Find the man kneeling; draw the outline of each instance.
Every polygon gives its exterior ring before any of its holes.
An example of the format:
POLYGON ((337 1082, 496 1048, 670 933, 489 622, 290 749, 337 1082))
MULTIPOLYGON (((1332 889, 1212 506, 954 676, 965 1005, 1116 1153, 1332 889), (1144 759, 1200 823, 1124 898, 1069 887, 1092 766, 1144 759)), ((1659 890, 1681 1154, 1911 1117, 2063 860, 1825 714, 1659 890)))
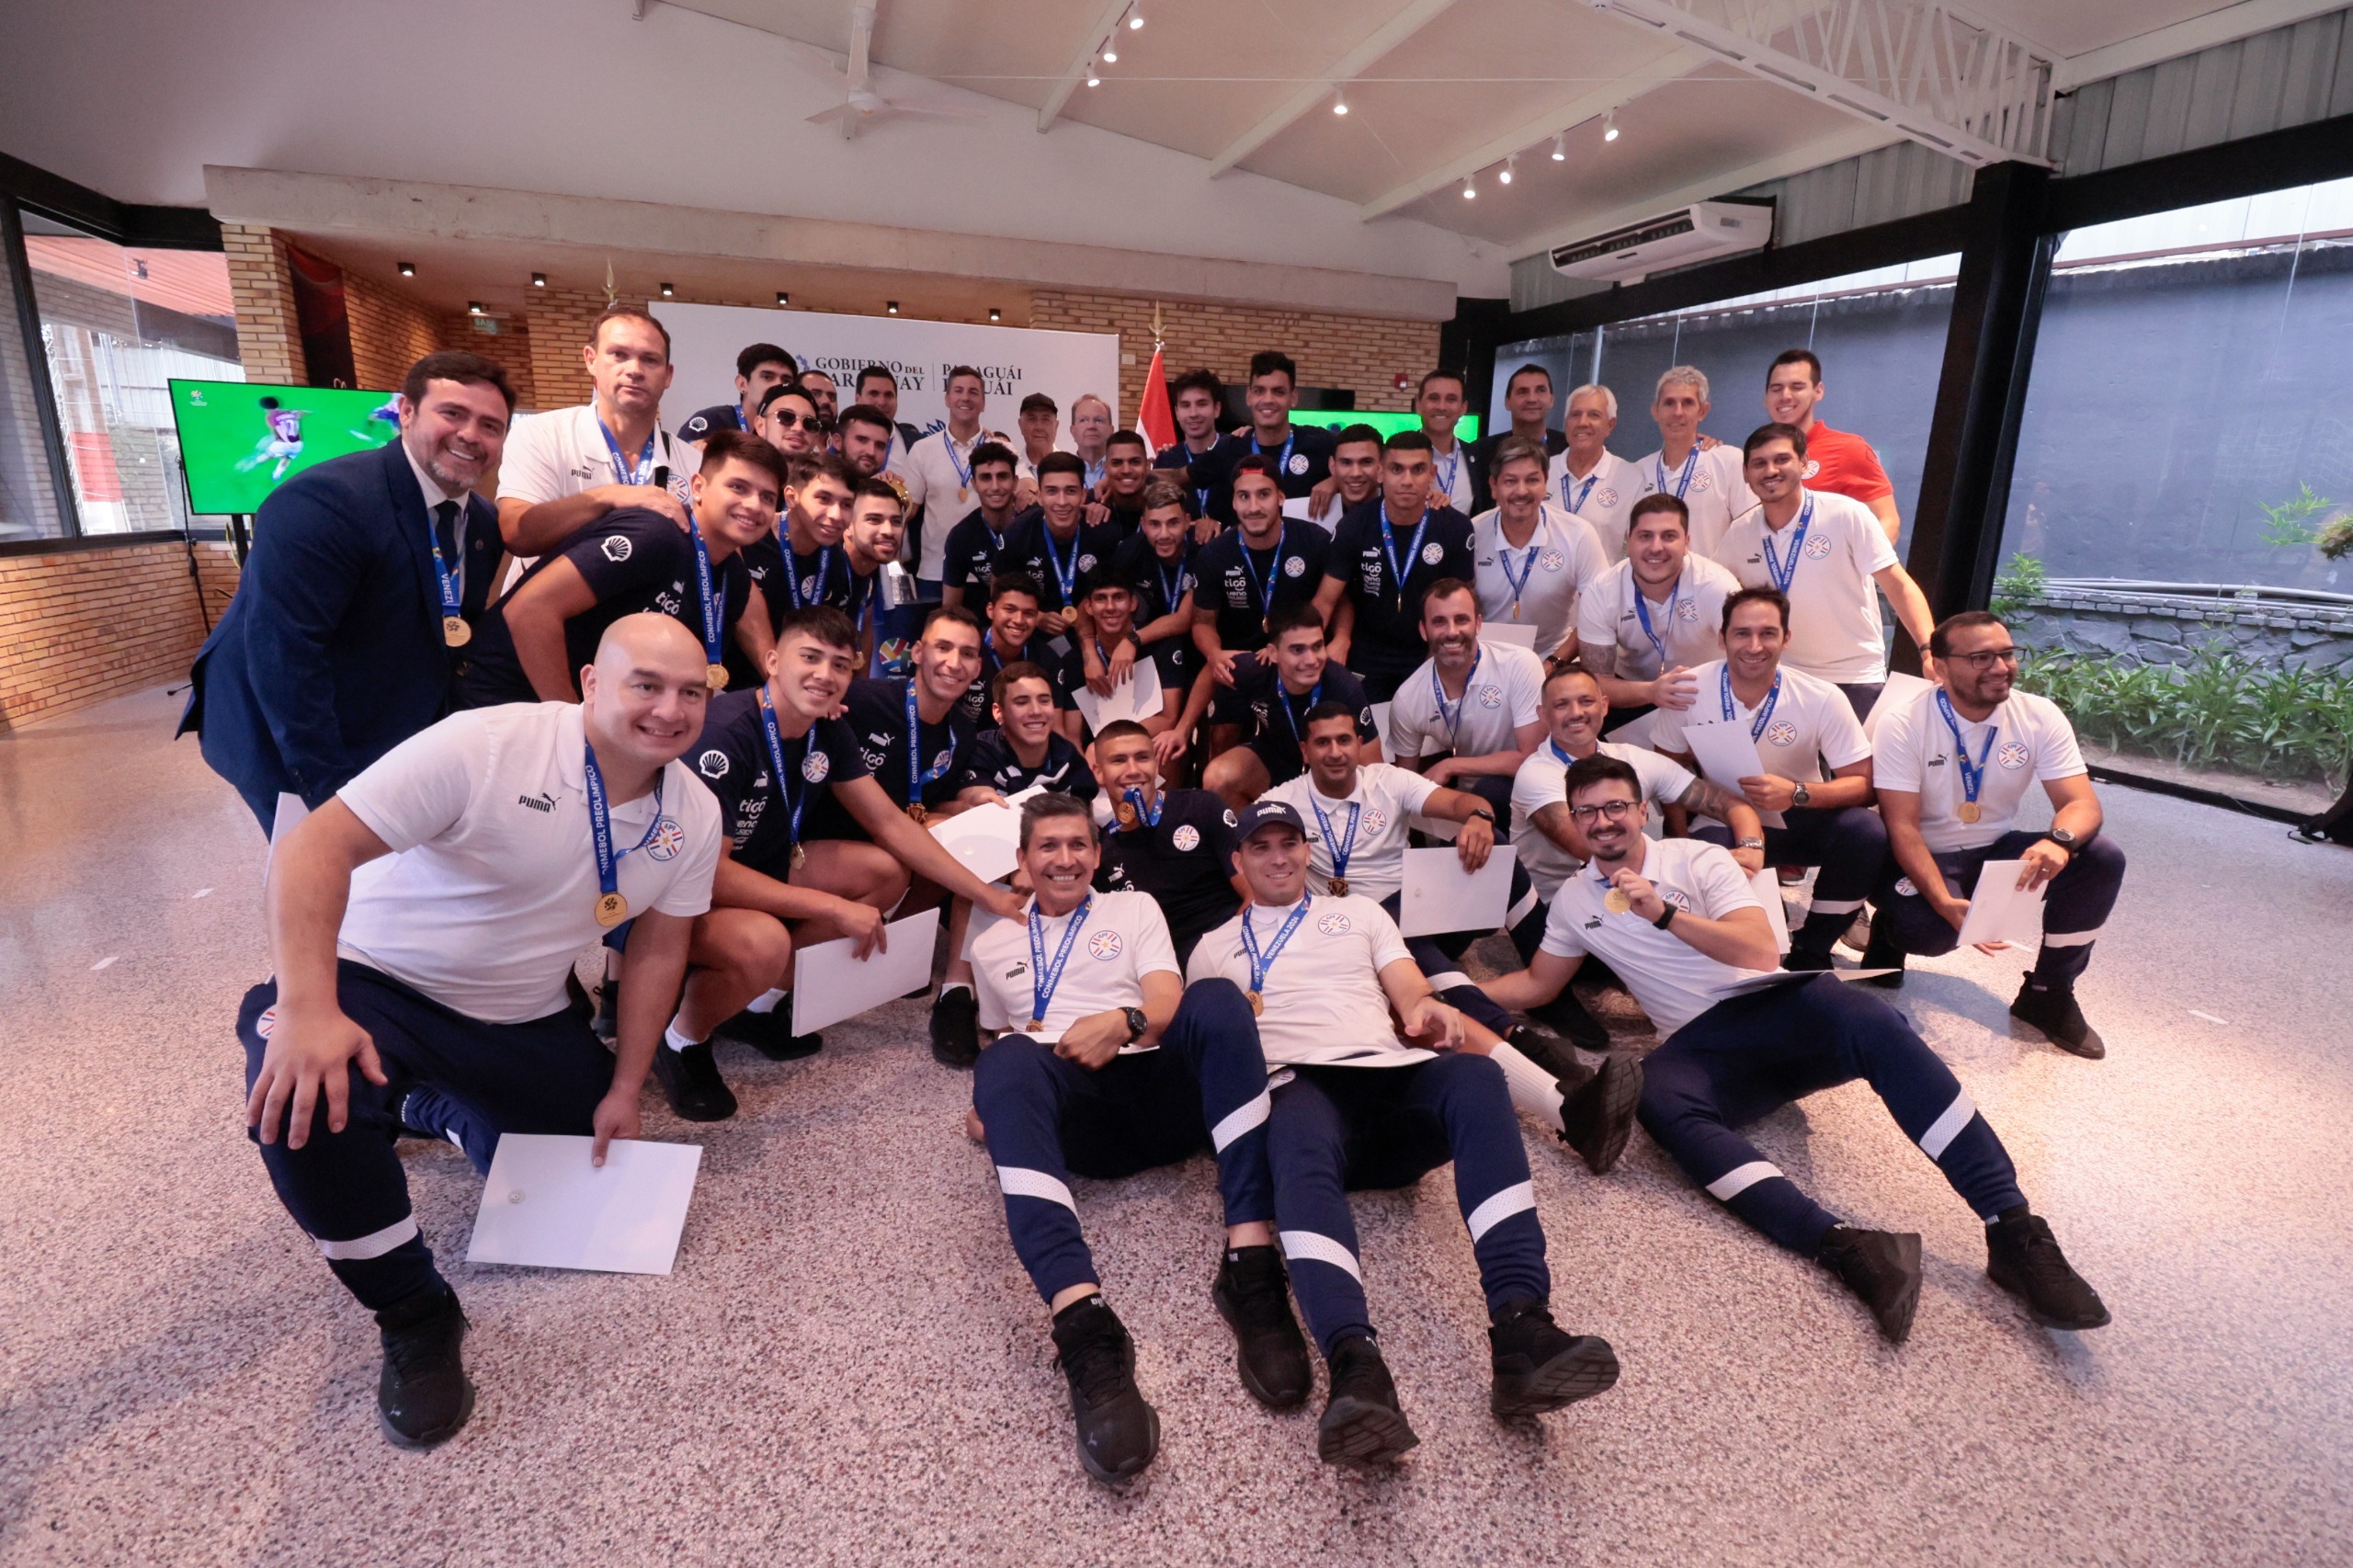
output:
POLYGON ((1211 1297, 1237 1337, 1241 1380, 1254 1396, 1274 1409, 1300 1404, 1312 1384, 1303 1340, 1287 1301, 1284 1266, 1273 1244, 1274 1199, 1265 1155, 1269 1099, 1252 1014, 1234 985, 1217 980, 1184 990, 1163 915, 1147 893, 1090 891, 1101 855, 1088 805, 1070 795, 1048 792, 1023 804, 1018 863, 1036 896, 1026 919, 990 926, 972 942, 981 1026, 999 1032, 977 1062, 973 1101, 1002 1190, 1015 1249, 1053 1315, 1052 1334, 1071 1392, 1081 1461, 1097 1479, 1119 1483, 1142 1471, 1157 1453, 1159 1419, 1133 1382, 1133 1345, 1103 1295, 1066 1179, 1069 1173, 1114 1179, 1215 1149, 1229 1241, 1211 1297))
POLYGON ((1268 1129, 1276 1216, 1295 1292, 1330 1369, 1330 1396, 1319 1425, 1319 1454, 1326 1462, 1388 1463, 1417 1444, 1372 1334, 1347 1193, 1350 1188, 1405 1187, 1451 1159, 1459 1206, 1472 1243, 1492 1321, 1493 1412, 1503 1420, 1533 1415, 1606 1391, 1618 1380, 1618 1361, 1606 1341, 1563 1333, 1546 1312, 1551 1282, 1526 1155, 1504 1071, 1492 1058, 1462 1050, 1467 1021, 1435 995, 1382 906, 1363 896, 1315 896, 1307 892, 1310 854, 1302 821, 1292 805, 1267 799, 1249 807, 1239 822, 1237 864, 1252 895, 1239 917, 1201 938, 1188 969, 1193 985, 1245 983, 1267 1061, 1279 1067, 1268 1129), (1406 1031, 1402 1037, 1390 1020, 1392 1005, 1406 1031))

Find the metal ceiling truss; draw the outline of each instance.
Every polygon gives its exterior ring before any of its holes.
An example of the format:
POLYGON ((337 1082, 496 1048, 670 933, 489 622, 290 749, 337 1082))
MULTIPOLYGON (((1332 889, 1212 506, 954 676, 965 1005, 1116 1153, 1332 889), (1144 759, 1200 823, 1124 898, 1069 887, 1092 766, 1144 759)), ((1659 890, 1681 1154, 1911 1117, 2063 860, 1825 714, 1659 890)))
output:
POLYGON ((2054 59, 2051 51, 1953 6, 1931 0, 1829 0, 1791 19, 1787 10, 1766 0, 1586 0, 1595 8, 1644 25, 1725 60, 1748 73, 1902 134, 1976 167, 2014 160, 2049 166, 2054 59))

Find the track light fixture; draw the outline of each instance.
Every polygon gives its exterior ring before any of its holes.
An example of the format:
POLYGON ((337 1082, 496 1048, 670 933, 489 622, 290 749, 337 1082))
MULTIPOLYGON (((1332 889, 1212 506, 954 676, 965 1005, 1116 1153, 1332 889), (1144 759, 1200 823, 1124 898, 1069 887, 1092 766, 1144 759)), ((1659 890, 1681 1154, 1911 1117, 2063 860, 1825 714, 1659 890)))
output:
POLYGON ((1130 13, 1127 25, 1130 30, 1139 30, 1144 27, 1144 19, 1139 9, 1131 7, 1130 13))
POLYGON ((1566 131, 1564 130, 1555 134, 1551 155, 1552 161, 1566 161, 1565 143, 1566 131))
POLYGON ((1513 182, 1516 164, 1516 153, 1508 156, 1498 176, 1500 183, 1507 186, 1513 182))
POLYGON ((1335 115, 1344 117, 1349 112, 1345 97, 1344 92, 1336 91, 1332 111, 1335 115))
POLYGON ((416 267, 414 262, 406 261, 396 262, 396 269, 399 275, 404 278, 414 278, 416 273, 416 267))
POLYGON ((1475 199, 1477 193, 1474 176, 1466 176, 1464 180, 1461 193, 1464 199, 1475 199))
POLYGON ((1611 142, 1619 138, 1620 132, 1614 122, 1614 108, 1605 118, 1605 126, 1603 136, 1604 142, 1611 142))

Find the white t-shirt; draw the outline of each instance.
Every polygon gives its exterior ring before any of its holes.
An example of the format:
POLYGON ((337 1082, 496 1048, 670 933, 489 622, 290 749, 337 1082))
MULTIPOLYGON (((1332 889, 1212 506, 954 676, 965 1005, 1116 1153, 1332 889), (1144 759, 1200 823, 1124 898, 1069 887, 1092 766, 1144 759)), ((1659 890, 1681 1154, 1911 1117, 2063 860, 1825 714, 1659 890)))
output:
POLYGON ((1685 464, 1665 466, 1663 451, 1654 452, 1636 463, 1641 494, 1667 494, 1684 500, 1688 515, 1690 548, 1695 554, 1713 556, 1732 522, 1757 506, 1757 498, 1745 483, 1744 457, 1740 446, 1722 444, 1688 455, 1685 464))
MULTIPOLYGON (((1703 954, 1669 929, 1662 931, 1635 912, 1612 913, 1606 907, 1607 882, 1595 873, 1580 871, 1552 900, 1540 949, 1557 957, 1599 956, 1620 976, 1664 1040, 1714 1005, 1729 988, 1770 971, 1743 970, 1703 954)), ((1699 839, 1648 840, 1639 871, 1667 903, 1709 919, 1719 919, 1739 908, 1763 909, 1746 876, 1725 849, 1699 839)))
POLYGON ((1260 799, 1283 801, 1292 806, 1304 823, 1311 848, 1310 890, 1324 889, 1333 876, 1331 851, 1317 816, 1318 808, 1342 840, 1347 842, 1351 802, 1358 806, 1355 833, 1346 876, 1350 893, 1379 901, 1403 890, 1404 850, 1408 846, 1408 820, 1440 788, 1419 774, 1385 763, 1360 764, 1351 794, 1336 801, 1316 791, 1312 772, 1268 790, 1260 799))
POLYGON ((1873 777, 1879 789, 1918 793, 1922 837, 1930 850, 1938 853, 1984 846, 2012 829, 2020 804, 2031 784, 2084 775, 2087 771, 2069 721, 2056 705, 2040 696, 2016 690, 1982 723, 1972 723, 1956 708, 1952 713, 1972 762, 1984 756, 1984 776, 1977 801, 1982 815, 1976 824, 1961 823, 1957 811, 1965 799, 1963 774, 1956 760, 1953 732, 1934 692, 1922 693, 1877 726, 1873 777), (1988 752, 1988 729, 1996 731, 1988 752))
POLYGON ((1646 633, 1635 600, 1641 591, 1631 562, 1621 561, 1599 574, 1578 599, 1577 619, 1581 648, 1616 647, 1616 675, 1626 680, 1650 680, 1673 665, 1694 666, 1720 655, 1722 602, 1740 584, 1723 566, 1697 553, 1688 553, 1682 573, 1665 602, 1644 598, 1650 630, 1646 633), (1654 636, 1665 646, 1666 661, 1663 665, 1654 636))
MULTIPOLYGON (((1346 898, 1311 892, 1306 913, 1270 963, 1265 977, 1258 1027, 1259 1045, 1268 1066, 1337 1064, 1388 1067, 1430 1059, 1435 1052, 1408 1045, 1397 1033, 1378 971, 1411 956, 1394 923, 1376 901, 1352 892, 1346 898)), ((1242 923, 1248 920, 1263 958, 1297 904, 1268 908, 1250 903, 1240 915, 1201 937, 1189 958, 1188 982, 1224 977, 1246 992, 1251 988, 1251 963, 1241 939, 1242 923)))
POLYGON ((1527 546, 1512 547, 1504 536, 1499 509, 1491 509, 1473 519, 1473 552, 1477 596, 1485 621, 1527 624, 1536 628, 1536 652, 1551 654, 1574 628, 1579 594, 1606 570, 1609 562, 1590 522, 1545 504, 1527 546), (1521 576, 1522 588, 1516 594, 1511 580, 1514 574, 1521 576))
MULTIPOLYGON (((601 485, 630 483, 627 474, 619 472, 593 403, 552 410, 522 419, 507 439, 499 466, 498 497, 535 504, 562 499, 601 485)), ((667 488, 684 503, 689 499, 689 480, 700 464, 690 444, 677 441, 656 425, 654 460, 657 469, 667 469, 667 488)), ((624 454, 633 465, 643 449, 624 454)))
MULTIPOLYGON (((1875 573, 1900 562, 1881 522, 1863 504, 1832 493, 1806 491, 1813 510, 1802 546, 1794 545, 1797 520, 1770 537, 1785 569, 1793 548, 1801 557, 1786 591, 1790 600, 1790 636, 1782 664, 1842 686, 1884 682, 1887 667, 1875 573)), ((1714 554, 1746 586, 1775 586, 1763 548, 1768 530, 1761 508, 1732 527, 1714 554)))
MULTIPOLYGON (((1086 918, 1073 944, 1036 1037, 1051 1042, 1081 1017, 1142 1003, 1142 976, 1154 971, 1181 974, 1163 913, 1151 896, 1135 891, 1091 893, 1086 918)), ((973 940, 972 959, 982 1028, 1026 1033, 1034 1003, 1032 950, 1027 919, 995 921, 973 940)), ((1072 916, 1043 919, 1040 924, 1048 967, 1060 949, 1072 916)))
MULTIPOLYGON (((1541 898, 1551 899, 1564 879, 1574 874, 1581 863, 1533 824, 1534 813, 1544 806, 1565 803, 1564 778, 1567 767, 1554 744, 1548 740, 1523 763, 1515 776, 1511 800, 1513 824, 1510 843, 1541 898)), ((1597 751, 1626 762, 1638 773, 1643 799, 1661 806, 1677 801, 1695 781, 1692 774, 1657 752, 1605 740, 1597 744, 1597 751)))
MULTIPOLYGON (((1651 744, 1658 750, 1689 754, 1684 729, 1719 722, 1735 723, 1749 731, 1768 773, 1808 785, 1826 778, 1823 764, 1834 770, 1870 757, 1872 748, 1845 696, 1830 683, 1795 669, 1780 669, 1779 696, 1771 699, 1770 717, 1758 728, 1756 710, 1729 695, 1729 713, 1722 660, 1697 667, 1698 694, 1693 708, 1680 712, 1660 709, 1651 729, 1651 744)), ((1786 825, 1780 812, 1760 812, 1766 826, 1786 825)), ((1737 779, 1715 778, 1714 782, 1737 795, 1737 779)))
MULTIPOLYGON (((342 788, 338 798, 394 852, 357 869, 337 944, 339 955, 387 973, 462 1014, 488 1023, 515 1024, 548 1016, 567 1006, 566 981, 576 955, 604 934, 593 916, 599 891, 585 786, 584 710, 574 703, 500 705, 458 713, 405 740, 342 788)), ((662 771, 658 827, 653 792, 610 809, 619 889, 631 910, 691 917, 708 911, 722 829, 717 801, 682 761, 662 771)))
POLYGON ((1623 561, 1632 506, 1644 493, 1636 466, 1606 450, 1582 479, 1570 474, 1568 451, 1552 455, 1549 467, 1549 503, 1583 519, 1593 528, 1608 563, 1623 561))
POLYGON ((1510 644, 1482 642, 1461 700, 1446 700, 1453 722, 1440 710, 1435 660, 1427 660, 1402 682, 1391 702, 1388 732, 1393 751, 1400 756, 1476 756, 1518 748, 1517 727, 1539 722, 1544 662, 1531 651, 1510 644))
POLYGON ((1466 516, 1470 515, 1472 499, 1472 470, 1466 445, 1458 439, 1450 454, 1439 454, 1433 449, 1434 475, 1431 494, 1434 503, 1444 497, 1445 503, 1466 516))
POLYGON ((938 582, 944 574, 946 543, 949 530, 980 503, 969 482, 971 451, 978 445, 993 441, 1005 446, 1014 454, 1017 478, 1035 478, 1035 472, 1018 439, 982 426, 969 442, 954 438, 945 427, 927 433, 908 449, 902 462, 892 470, 906 482, 910 509, 936 497, 939 504, 927 510, 922 532, 922 551, 916 576, 938 582))

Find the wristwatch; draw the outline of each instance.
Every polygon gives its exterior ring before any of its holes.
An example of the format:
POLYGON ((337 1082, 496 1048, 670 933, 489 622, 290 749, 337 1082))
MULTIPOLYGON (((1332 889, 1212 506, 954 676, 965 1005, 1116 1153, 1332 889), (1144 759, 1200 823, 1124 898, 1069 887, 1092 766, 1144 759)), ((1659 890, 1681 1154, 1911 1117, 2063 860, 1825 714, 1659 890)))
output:
POLYGON ((1657 929, 1666 930, 1675 917, 1680 911, 1677 905, 1670 902, 1665 903, 1661 915, 1652 922, 1657 929))
POLYGON ((1133 1043, 1149 1028, 1149 1017, 1142 1008, 1131 1006, 1122 1009, 1129 1029, 1126 1043, 1133 1043))
POLYGON ((1495 818, 1492 811, 1483 807, 1477 807, 1469 813, 1470 817, 1486 820, 1492 827, 1495 823, 1495 818))
POLYGON ((2065 851, 2071 859, 2079 847, 2081 842, 2075 835, 2065 829, 2055 826, 2045 833, 2044 837, 2065 851))
POLYGON ((1810 804, 1810 789, 1806 783, 1799 782, 1792 787, 1791 803, 1794 807, 1804 808, 1810 804))
POLYGON ((1763 850, 1766 846, 1764 838, 1752 836, 1736 839, 1735 846, 1739 848, 1763 850))

